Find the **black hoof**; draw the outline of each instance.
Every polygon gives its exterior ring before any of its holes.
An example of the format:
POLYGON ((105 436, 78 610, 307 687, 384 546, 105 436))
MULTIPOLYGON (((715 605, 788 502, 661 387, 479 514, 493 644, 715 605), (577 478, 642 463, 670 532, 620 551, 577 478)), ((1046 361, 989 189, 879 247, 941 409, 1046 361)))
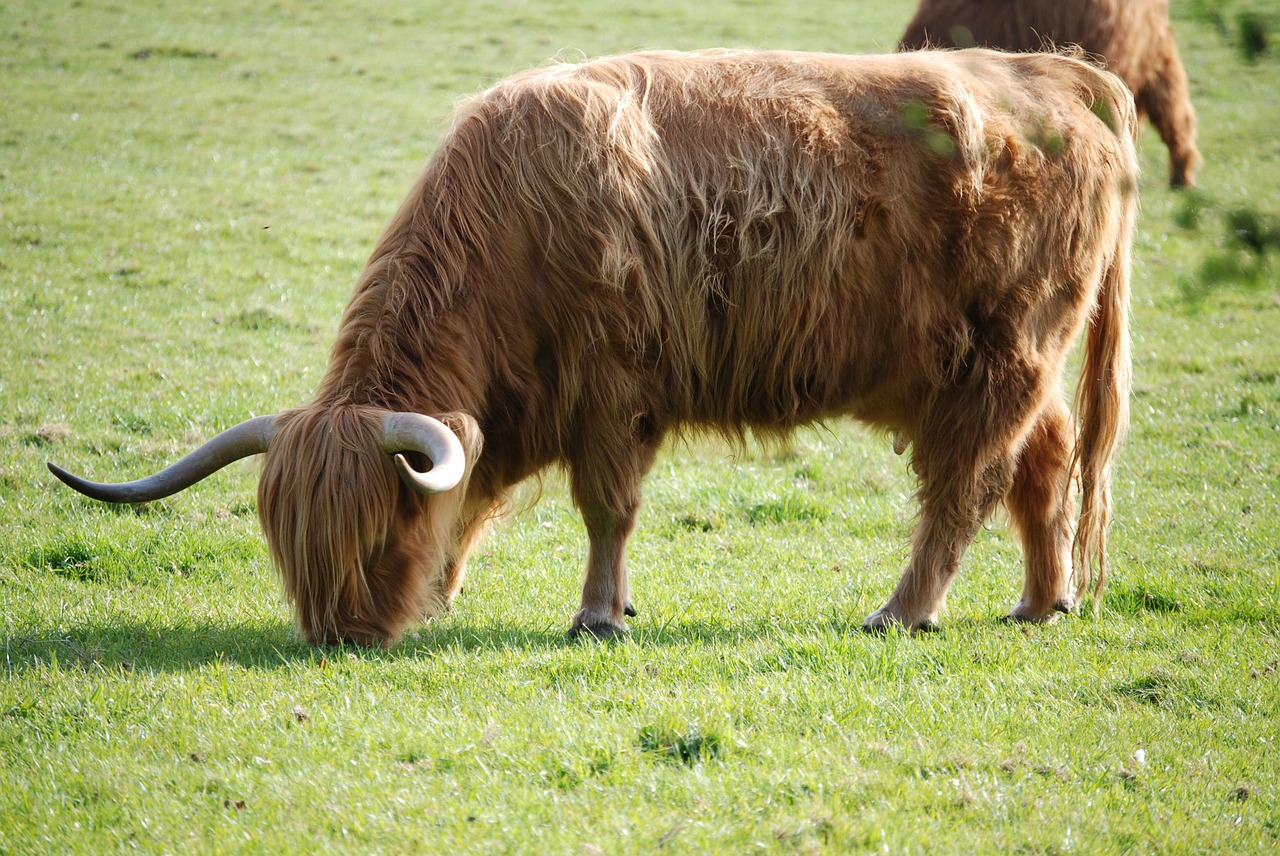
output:
POLYGON ((574 627, 568 631, 567 638, 571 641, 576 641, 586 638, 593 638, 600 641, 606 641, 624 636, 627 632, 626 628, 607 624, 594 624, 574 627))
POLYGON ((928 622, 905 628, 901 624, 895 623, 880 625, 862 624, 859 631, 869 635, 882 636, 887 635, 892 628, 905 629, 910 635, 939 633, 941 629, 936 623, 928 622))
POLYGON ((1049 624, 1056 620, 1057 614, 1071 614, 1075 611, 1071 603, 1067 601, 1059 600, 1052 605, 1051 611, 1039 617, 1032 617, 1017 615, 1012 612, 1003 616, 1000 621, 1007 624, 1049 624))
POLYGON ((629 617, 636 617, 638 614, 636 610, 632 604, 629 601, 624 608, 624 614, 629 617))

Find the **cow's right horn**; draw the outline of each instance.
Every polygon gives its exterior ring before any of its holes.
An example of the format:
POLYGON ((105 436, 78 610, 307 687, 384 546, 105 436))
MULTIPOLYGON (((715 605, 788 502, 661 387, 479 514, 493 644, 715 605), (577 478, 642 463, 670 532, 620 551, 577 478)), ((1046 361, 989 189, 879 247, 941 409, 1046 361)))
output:
POLYGON ((158 473, 138 480, 119 484, 111 484, 91 482, 71 474, 51 462, 47 464, 50 471, 62 481, 79 492, 97 500, 116 503, 134 503, 158 500, 183 490, 236 460, 266 451, 275 432, 276 415, 265 415, 250 419, 220 433, 186 456, 158 473))
POLYGON ((465 455, 460 441, 453 431, 441 421, 422 414, 407 412, 396 412, 385 415, 382 422, 384 451, 395 456, 395 462, 402 480, 410 489, 423 494, 436 494, 445 492, 457 486, 465 473, 465 455), (413 468, 401 452, 412 451, 423 453, 433 464, 429 471, 421 472, 413 468))

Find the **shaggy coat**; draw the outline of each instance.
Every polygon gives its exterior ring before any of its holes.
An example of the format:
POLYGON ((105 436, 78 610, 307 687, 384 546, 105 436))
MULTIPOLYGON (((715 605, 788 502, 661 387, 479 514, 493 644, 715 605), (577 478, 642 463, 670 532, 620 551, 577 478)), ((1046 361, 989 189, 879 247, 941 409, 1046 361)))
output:
POLYGON ((893 595, 866 625, 921 627, 934 622, 969 541, 998 503, 1006 503, 1026 556, 1024 587, 1011 616, 1039 622, 1072 607, 1091 579, 1099 592, 1105 567, 1109 472, 1127 419, 1129 262, 1136 179, 1133 100, 1115 76, 1074 58, 974 51, 859 57, 794 53, 644 53, 542 68, 507 79, 467 103, 378 243, 342 320, 327 373, 312 404, 280 415, 260 484, 260 520, 306 639, 387 643, 411 621, 449 605, 461 585, 468 555, 517 483, 551 465, 564 465, 590 541, 586 578, 573 632, 616 633, 630 610, 624 550, 640 505, 642 480, 667 434, 683 429, 780 434, 815 420, 849 416, 895 433, 919 476, 919 510, 909 562, 893 595), (375 434, 386 411, 430 413, 455 429, 468 456, 467 476, 454 491, 425 497, 404 488, 375 434), (1060 385, 1068 350, 1085 327, 1088 331, 1074 421, 1060 385), (1070 487, 1077 470, 1083 491, 1078 527, 1070 487))
POLYGON ((900 50, 915 50, 930 47, 961 47, 984 46, 1015 51, 1053 50, 1057 46, 1075 45, 1105 61, 1106 66, 1121 77, 1134 94, 1139 115, 1148 115, 1170 153, 1169 184, 1174 187, 1194 186, 1201 158, 1196 145, 1196 119, 1190 98, 1188 81, 1169 21, 1167 0, 923 0, 900 42, 900 50))
POLYGON ((934 623, 969 542, 996 505, 1004 502, 1025 553, 1024 584, 1010 617, 1041 622, 1070 609, 1091 585, 1096 604, 1104 580, 1111 466, 1127 422, 1130 243, 1136 209, 1133 100, 1117 76, 1065 56, 968 50, 868 57, 791 53, 646 53, 544 68, 510 78, 467 103, 378 243, 343 317, 329 366, 314 401, 293 411, 255 417, 223 432, 160 473, 121 485, 94 484, 50 464, 57 477, 90 496, 119 503, 170 496, 237 458, 265 452, 258 509, 272 557, 308 641, 389 644, 409 622, 448 606, 461 588, 467 558, 516 484, 552 465, 565 467, 590 540, 586 576, 572 631, 604 636, 623 630, 630 609, 624 547, 637 519, 642 481, 666 435, 703 429, 740 439, 747 430, 777 436, 816 420, 850 416, 892 433, 919 476, 919 511, 907 565, 892 596, 863 625, 921 627, 934 623), (1073 419, 1061 385, 1069 350, 1086 329, 1073 419))

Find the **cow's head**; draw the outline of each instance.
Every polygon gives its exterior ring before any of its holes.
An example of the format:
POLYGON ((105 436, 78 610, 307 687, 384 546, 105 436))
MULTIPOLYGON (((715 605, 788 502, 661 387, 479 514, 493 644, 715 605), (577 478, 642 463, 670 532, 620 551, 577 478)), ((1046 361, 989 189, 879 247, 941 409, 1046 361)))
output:
POLYGON ((344 641, 381 645, 395 640, 407 622, 438 611, 451 595, 450 565, 457 561, 458 523, 471 462, 479 451, 478 430, 472 418, 456 413, 437 418, 362 406, 313 406, 252 419, 221 433, 167 469, 141 480, 117 485, 88 482, 49 463, 50 471, 79 492, 106 502, 146 502, 176 493, 241 457, 266 453, 259 488, 259 515, 273 562, 279 571, 302 635, 314 645, 344 641))

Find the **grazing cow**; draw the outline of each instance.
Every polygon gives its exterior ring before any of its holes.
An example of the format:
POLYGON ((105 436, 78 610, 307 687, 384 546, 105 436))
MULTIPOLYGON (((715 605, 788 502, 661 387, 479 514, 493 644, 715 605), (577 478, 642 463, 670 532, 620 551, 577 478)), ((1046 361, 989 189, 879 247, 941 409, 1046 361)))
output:
POLYGON ((982 46, 1017 51, 1053 50, 1057 46, 1075 45, 1105 61, 1107 68, 1119 75, 1134 94, 1139 116, 1148 115, 1170 153, 1169 183, 1171 187, 1194 186, 1201 158, 1196 145, 1196 118, 1190 98, 1188 81, 1169 21, 1167 0, 923 0, 900 42, 899 50, 915 50, 930 47, 963 47, 982 46))
POLYGON ((1133 100, 1118 78, 1076 58, 975 50, 858 57, 784 52, 643 53, 535 69, 499 83, 466 104, 387 228, 354 290, 316 398, 301 408, 248 420, 156 475, 123 485, 99 485, 53 470, 76 489, 106 501, 139 501, 170 495, 238 457, 265 452, 258 507, 269 548, 306 640, 390 644, 410 621, 449 606, 462 583, 467 558, 516 484, 551 465, 564 464, 590 540, 585 583, 571 632, 605 636, 624 630, 630 607, 624 547, 636 521, 642 481, 666 435, 681 429, 782 436, 798 425, 847 415, 880 427, 910 446, 921 503, 909 562, 892 596, 865 627, 932 625, 969 542, 999 501, 1005 503, 1025 551, 1025 582, 1011 618, 1045 622, 1103 583, 1111 465, 1127 420, 1129 247, 1136 209, 1133 100), (1087 327, 1074 422, 1061 386, 1068 350, 1087 327), (1077 472, 1082 493, 1078 526, 1071 486, 1077 472))

